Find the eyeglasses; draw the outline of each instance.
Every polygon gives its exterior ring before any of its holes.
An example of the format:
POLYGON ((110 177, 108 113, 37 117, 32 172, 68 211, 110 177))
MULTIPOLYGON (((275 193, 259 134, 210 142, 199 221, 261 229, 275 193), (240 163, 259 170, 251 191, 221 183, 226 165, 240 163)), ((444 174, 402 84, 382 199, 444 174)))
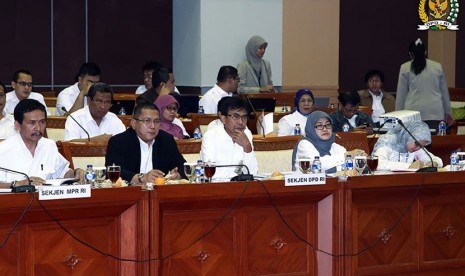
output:
POLYGON ((358 112, 359 110, 358 104, 357 106, 351 108, 347 108, 344 106, 341 107, 348 113, 350 113, 354 114, 358 112))
POLYGON ((104 101, 100 99, 93 99, 92 101, 96 103, 94 104, 108 106, 112 106, 112 102, 110 101, 104 101))
POLYGON ((33 85, 33 83, 31 82, 26 82, 22 81, 16 82, 16 81, 14 82, 24 87, 29 86, 27 87, 32 87, 33 85))
POLYGON ((240 115, 236 113, 232 113, 234 114, 227 114, 225 115, 233 118, 233 120, 238 121, 240 119, 244 122, 246 122, 248 120, 249 116, 247 115, 240 115))
POLYGON ((144 74, 144 79, 152 79, 152 74, 151 73, 149 74, 144 74))
POLYGON ((134 120, 141 122, 145 125, 147 126, 151 124, 152 122, 155 126, 156 125, 160 124, 160 119, 156 118, 158 119, 152 119, 148 118, 142 119, 138 119, 134 118, 134 120))
POLYGON ((318 130, 328 129, 332 129, 332 124, 330 123, 323 125, 322 124, 316 125, 313 127, 318 130))
POLYGON ((177 106, 169 106, 165 108, 166 110, 171 111, 177 112, 179 109, 177 106))

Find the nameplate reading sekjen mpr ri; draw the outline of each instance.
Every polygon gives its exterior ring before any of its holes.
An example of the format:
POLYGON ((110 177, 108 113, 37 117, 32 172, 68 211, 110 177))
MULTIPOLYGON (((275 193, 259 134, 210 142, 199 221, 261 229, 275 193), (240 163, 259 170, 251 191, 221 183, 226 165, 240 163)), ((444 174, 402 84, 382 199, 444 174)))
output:
POLYGON ((285 175, 285 186, 290 186, 309 185, 316 185, 325 184, 326 182, 326 175, 323 173, 319 173, 317 174, 289 174, 285 175))
POLYGON ((59 199, 82 198, 86 198, 91 197, 91 185, 72 185, 70 186, 39 186, 38 189, 39 196, 39 200, 55 200, 59 199))

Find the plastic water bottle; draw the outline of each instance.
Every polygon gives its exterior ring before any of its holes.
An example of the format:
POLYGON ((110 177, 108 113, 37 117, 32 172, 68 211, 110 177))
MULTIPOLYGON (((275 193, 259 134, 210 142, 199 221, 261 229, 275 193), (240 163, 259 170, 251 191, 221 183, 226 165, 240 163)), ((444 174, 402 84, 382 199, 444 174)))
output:
POLYGON ((441 136, 445 136, 446 134, 446 127, 447 127, 445 122, 443 121, 442 120, 439 124, 438 128, 438 132, 437 135, 441 136))
POLYGON ((348 132, 350 128, 349 124, 345 123, 342 128, 343 132, 348 132))
POLYGON ((204 171, 203 166, 203 162, 202 160, 198 160, 196 165, 195 168, 195 183, 201 183, 203 179, 204 171))
POLYGON ((354 168, 354 162, 351 155, 347 155, 345 159, 345 174, 346 176, 350 176, 351 175, 354 168))
POLYGON ((96 175, 93 169, 93 165, 89 164, 87 167, 85 174, 85 184, 89 184, 93 185, 95 183, 96 175))
POLYGON ((321 173, 321 163, 320 158, 319 156, 315 156, 312 164, 312 173, 321 173))
POLYGON ((196 139, 201 139, 202 137, 202 133, 199 127, 196 127, 193 134, 195 140, 196 139))
POLYGON ((459 161, 460 163, 459 157, 456 151, 454 151, 450 157, 450 170, 453 171, 458 171, 460 170, 460 166, 459 161))
POLYGON ((204 110, 203 106, 199 106, 198 113, 199 114, 204 114, 204 110))
POLYGON ((120 115, 126 115, 126 111, 124 107, 121 107, 121 108, 118 113, 120 115))
POLYGON ((294 130, 294 135, 301 135, 301 131, 300 124, 296 124, 294 130))

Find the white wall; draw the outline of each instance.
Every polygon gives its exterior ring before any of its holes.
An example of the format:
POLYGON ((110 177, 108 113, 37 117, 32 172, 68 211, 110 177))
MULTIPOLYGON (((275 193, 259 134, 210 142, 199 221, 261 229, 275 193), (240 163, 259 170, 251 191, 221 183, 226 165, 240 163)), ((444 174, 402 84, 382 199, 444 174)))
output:
POLYGON ((274 84, 280 86, 282 82, 282 0, 173 0, 173 51, 174 71, 177 85, 190 86, 210 87, 214 85, 219 68, 223 65, 229 65, 236 66, 245 56, 245 46, 249 38, 256 34, 262 36, 269 44, 264 58, 271 62, 274 84), (195 46, 199 45, 200 49, 186 45, 183 37, 191 37, 197 41, 190 43, 195 46), (191 25, 200 24, 199 30, 191 25))

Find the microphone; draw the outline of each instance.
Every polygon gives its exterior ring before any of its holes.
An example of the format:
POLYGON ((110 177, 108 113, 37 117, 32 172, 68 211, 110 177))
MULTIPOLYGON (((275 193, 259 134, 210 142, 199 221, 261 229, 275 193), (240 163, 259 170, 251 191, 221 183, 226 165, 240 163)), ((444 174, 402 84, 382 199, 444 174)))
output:
POLYGON ((257 113, 252 103, 247 95, 245 95, 245 97, 250 105, 253 111, 255 117, 256 117, 259 124, 262 130, 263 140, 265 137, 265 131, 264 127, 262 123, 257 115, 257 113))
POLYGON ((64 106, 61 109, 75 122, 76 122, 77 125, 86 133, 88 140, 89 142, 90 140, 90 136, 89 134, 81 124, 70 114, 64 106))
POLYGON ((416 172, 437 172, 437 167, 434 167, 434 163, 431 155, 430 154, 412 134, 406 127, 403 122, 399 119, 397 121, 406 131, 414 140, 420 147, 426 153, 430 159, 431 163, 431 167, 424 167, 417 170, 416 172))
POLYGON ((216 165, 217 168, 222 167, 245 167, 247 171, 247 174, 245 174, 241 173, 236 176, 232 177, 230 181, 253 181, 254 179, 253 175, 251 175, 249 169, 247 165, 243 164, 238 164, 236 165, 216 165))
POLYGON ((31 185, 32 181, 30 179, 28 175, 22 172, 17 171, 2 167, 0 167, 0 170, 8 172, 10 172, 18 174, 25 176, 28 182, 28 184, 27 185, 17 186, 12 188, 12 192, 14 193, 25 192, 35 192, 35 190, 36 190, 34 185, 31 185))

